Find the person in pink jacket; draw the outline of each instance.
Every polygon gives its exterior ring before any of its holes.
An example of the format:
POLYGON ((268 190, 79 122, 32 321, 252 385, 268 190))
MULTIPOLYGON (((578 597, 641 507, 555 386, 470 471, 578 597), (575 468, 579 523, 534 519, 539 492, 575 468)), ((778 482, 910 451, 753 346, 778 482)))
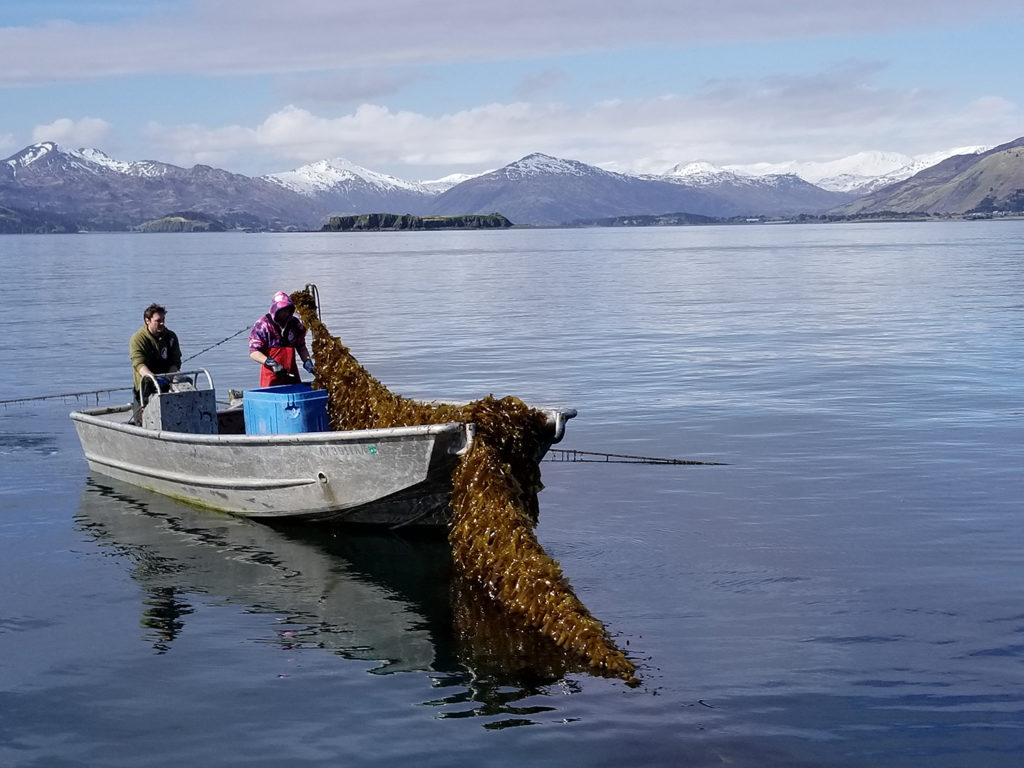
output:
POLYGON ((274 294, 269 312, 256 321, 249 336, 250 357, 261 365, 260 387, 276 386, 282 384, 294 384, 300 381, 296 357, 296 351, 308 373, 314 373, 314 367, 305 343, 306 328, 295 315, 295 307, 287 293, 280 291, 274 294))

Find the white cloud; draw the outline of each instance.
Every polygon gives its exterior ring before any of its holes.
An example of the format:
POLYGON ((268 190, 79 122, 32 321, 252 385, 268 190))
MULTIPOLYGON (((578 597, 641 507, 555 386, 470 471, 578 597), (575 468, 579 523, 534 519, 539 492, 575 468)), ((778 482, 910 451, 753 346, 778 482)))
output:
POLYGON ((36 126, 32 132, 32 142, 52 141, 62 145, 75 148, 86 147, 90 148, 103 146, 108 140, 112 132, 112 126, 106 121, 100 118, 85 117, 75 120, 68 118, 60 118, 49 124, 36 126))
MULTIPOLYGON (((693 88, 691 70, 676 83, 670 65, 655 71, 641 55, 635 68, 598 72, 592 82, 570 63, 543 59, 573 53, 598 53, 631 61, 630 51, 664 47, 663 53, 702 48, 713 63, 716 43, 819 40, 940 25, 963 14, 960 0, 867 0, 855 5, 805 0, 736 0, 711 6, 699 0, 638 0, 594 13, 591 0, 521 0, 482 11, 467 0, 394 0, 329 3, 322 0, 177 0, 117 21, 55 22, 18 29, 0 27, 0 85, 11 98, 0 128, 16 136, 17 88, 88 78, 110 78, 118 87, 117 99, 137 86, 169 97, 160 110, 181 118, 149 123, 141 138, 151 143, 135 154, 185 165, 204 163, 251 174, 284 170, 337 155, 377 170, 413 179, 494 168, 536 150, 620 170, 660 172, 680 162, 701 158, 720 165, 828 159, 873 148, 916 154, 970 144, 996 144, 1019 134, 1023 99, 1012 81, 976 81, 971 96, 954 95, 949 79, 937 74, 931 89, 889 61, 850 61, 806 74, 807 61, 767 61, 761 78, 716 76, 693 88), (257 73, 274 75, 246 80, 245 98, 285 96, 291 107, 272 100, 256 114, 248 101, 220 125, 203 123, 204 77, 257 73), (500 84, 472 82, 461 91, 459 74, 485 58, 510 76, 500 84), (140 75, 197 74, 196 80, 152 83, 140 75), (644 97, 630 78, 640 78, 660 92, 644 97), (403 109, 386 101, 401 90, 406 104, 429 105, 403 109), (466 106, 483 89, 491 103, 466 106), (892 82, 914 82, 917 87, 895 87, 892 82), (456 62, 450 70, 426 66, 456 62)), ((34 129, 33 137, 109 150, 112 126, 99 118, 61 119, 34 129)), ((993 0, 972 3, 972 18, 1020 12, 993 0)), ((95 107, 125 130, 130 118, 113 118, 117 105, 95 107)))
POLYGON ((493 103, 437 116, 367 104, 345 115, 326 116, 293 106, 278 110, 255 126, 150 125, 148 136, 170 161, 185 165, 203 162, 249 173, 282 171, 325 158, 344 157, 365 167, 407 178, 427 178, 454 172, 474 172, 500 166, 537 151, 622 171, 659 173, 680 162, 701 159, 721 165, 831 159, 864 150, 866 135, 879 148, 915 155, 962 145, 964 135, 979 143, 997 144, 1015 137, 1022 117, 1020 107, 1000 98, 981 98, 964 105, 939 92, 885 88, 874 83, 880 64, 851 63, 810 76, 765 78, 757 81, 715 80, 693 94, 662 95, 648 99, 614 99, 580 107, 561 103, 493 103), (236 168, 241 158, 253 163, 247 168, 236 168), (947 118, 958 114, 954 125, 947 118))

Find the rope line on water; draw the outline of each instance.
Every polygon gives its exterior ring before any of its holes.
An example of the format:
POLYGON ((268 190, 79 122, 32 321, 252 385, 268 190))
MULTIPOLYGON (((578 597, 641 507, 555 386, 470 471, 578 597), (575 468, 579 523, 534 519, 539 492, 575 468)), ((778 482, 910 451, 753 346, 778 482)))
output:
MULTIPOLYGON (((551 462, 630 463, 701 466, 725 466, 724 462, 712 462, 660 457, 651 457, 568 449, 551 448, 544 460, 551 462)), ((125 391, 130 391, 133 387, 115 387, 77 392, 43 395, 0 400, 0 405, 4 405, 50 399, 76 398, 125 391)), ((182 361, 187 362, 231 340, 250 329, 246 326, 238 331, 207 347, 182 361)))
POLYGON ((0 400, 0 405, 48 399, 69 398, 76 398, 88 396, 123 391, 130 391, 133 387, 118 387, 114 388, 100 389, 80 392, 55 394, 8 399, 6 400, 0 400))
POLYGON ((724 462, 710 462, 671 458, 640 456, 568 449, 559 449, 551 448, 545 460, 551 462, 581 462, 604 463, 632 463, 678 465, 721 466, 726 466, 724 462))
MULTIPOLYGON (((128 386, 77 392, 43 395, 0 400, 0 405, 50 399, 73 398, 132 390, 132 387, 128 386)), ((251 329, 247 326, 242 329, 183 360, 183 363, 191 360, 251 329)))

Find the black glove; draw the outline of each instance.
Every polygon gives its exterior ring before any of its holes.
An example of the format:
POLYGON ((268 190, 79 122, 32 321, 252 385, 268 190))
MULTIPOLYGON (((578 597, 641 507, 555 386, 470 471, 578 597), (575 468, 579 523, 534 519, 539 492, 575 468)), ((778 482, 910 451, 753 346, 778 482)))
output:
POLYGON ((268 357, 262 364, 276 375, 284 373, 286 369, 281 364, 272 358, 268 357))

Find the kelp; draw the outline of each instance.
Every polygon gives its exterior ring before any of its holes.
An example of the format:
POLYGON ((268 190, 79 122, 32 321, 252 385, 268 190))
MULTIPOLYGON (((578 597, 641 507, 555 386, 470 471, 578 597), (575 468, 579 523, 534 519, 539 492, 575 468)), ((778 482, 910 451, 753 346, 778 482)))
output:
POLYGON ((316 365, 315 385, 328 391, 328 423, 333 430, 382 428, 452 422, 473 422, 477 437, 454 471, 448 534, 457 575, 470 581, 501 608, 533 628, 597 673, 616 676, 636 685, 635 666, 613 643, 602 623, 591 614, 575 594, 558 564, 544 552, 534 533, 539 511, 537 493, 542 489, 540 467, 546 422, 545 415, 514 397, 497 398, 489 396, 465 405, 427 404, 397 396, 371 375, 319 319, 314 298, 304 290, 291 294, 300 318, 312 334, 312 352, 316 365))

